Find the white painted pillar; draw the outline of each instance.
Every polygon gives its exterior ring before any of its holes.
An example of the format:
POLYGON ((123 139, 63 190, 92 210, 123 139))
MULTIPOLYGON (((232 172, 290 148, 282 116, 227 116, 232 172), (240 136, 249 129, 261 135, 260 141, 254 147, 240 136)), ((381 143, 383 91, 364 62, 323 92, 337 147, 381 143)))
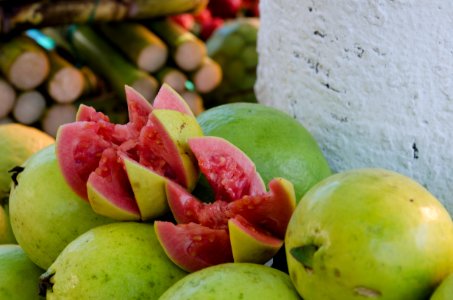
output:
POLYGON ((286 111, 302 122, 318 141, 334 171, 363 167, 383 167, 408 175, 421 183, 443 202, 453 215, 453 2, 448 0, 260 0, 261 20, 258 42, 259 62, 257 83, 255 87, 259 101, 286 111))

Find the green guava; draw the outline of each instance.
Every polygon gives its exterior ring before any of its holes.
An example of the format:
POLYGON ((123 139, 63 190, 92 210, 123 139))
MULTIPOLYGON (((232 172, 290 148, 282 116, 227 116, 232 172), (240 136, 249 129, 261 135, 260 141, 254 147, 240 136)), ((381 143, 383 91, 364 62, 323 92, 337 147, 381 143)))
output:
POLYGON ((105 217, 98 215, 93 211, 88 203, 75 194, 65 181, 59 169, 55 153, 55 146, 51 145, 32 155, 23 165, 23 171, 16 173, 16 183, 12 185, 9 201, 10 220, 13 231, 18 243, 33 262, 43 269, 47 269, 68 243, 81 234, 93 227, 114 221, 105 217))
POLYGON ((46 272, 41 277, 41 289, 46 291, 46 299, 63 299, 67 300, 94 299, 98 300, 125 299, 156 299, 172 285, 187 274, 169 260, 157 241, 152 224, 129 222, 121 222, 101 226, 88 231, 80 236, 68 245, 46 272))
POLYGON ((16 123, 6 124, 0 125, 0 199, 7 198, 10 190, 11 176, 9 172, 11 169, 24 163, 27 158, 37 151, 55 142, 54 138, 42 131, 33 127, 16 123))
POLYGON ((9 206, 6 204, 2 206, 0 202, 0 245, 3 244, 17 244, 17 242, 15 238, 11 227, 9 215, 9 206))
POLYGON ((169 288, 158 300, 227 300, 238 299, 257 300, 270 299, 301 300, 288 275, 280 271, 263 265, 248 263, 227 263, 206 268, 188 275, 169 288))
POLYGON ((430 300, 451 300, 453 296, 453 273, 452 273, 446 277, 435 290, 433 294, 431 295, 430 300))
POLYGON ((15 300, 34 300, 41 299, 39 296, 39 278, 43 271, 30 260, 20 246, 16 245, 0 245, 0 299, 15 300))
POLYGON ((235 103, 222 105, 207 110, 197 117, 199 123, 205 135, 218 136, 226 139, 242 150, 255 164, 258 172, 262 177, 266 185, 274 178, 281 177, 286 179, 293 183, 295 189, 297 203, 307 190, 317 182, 331 174, 329 165, 317 143, 310 133, 297 121, 289 115, 279 110, 256 103, 235 103))
POLYGON ((17 123, 6 124, 0 125, 0 213, 0 244, 5 244, 16 243, 11 227, 8 211, 8 200, 10 189, 10 185, 12 181, 11 174, 12 169, 22 164, 35 152, 55 142, 54 138, 42 131, 33 127, 17 123))
POLYGON ((426 299, 443 278, 453 271, 453 222, 447 211, 435 197, 417 182, 403 175, 388 170, 368 168, 350 170, 333 175, 317 184, 302 198, 290 220, 285 238, 286 254, 290 277, 303 298, 314 300, 347 299, 426 299))

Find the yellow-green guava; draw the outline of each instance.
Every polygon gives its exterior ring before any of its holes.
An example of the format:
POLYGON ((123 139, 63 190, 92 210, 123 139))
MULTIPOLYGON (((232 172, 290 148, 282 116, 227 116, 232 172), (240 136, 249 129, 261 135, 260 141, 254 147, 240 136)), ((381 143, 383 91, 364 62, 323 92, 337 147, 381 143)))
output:
POLYGON ((64 179, 59 169, 55 153, 54 143, 32 155, 23 165, 23 170, 16 174, 16 183, 12 184, 9 202, 10 220, 13 231, 18 243, 33 262, 43 269, 47 269, 69 242, 89 229, 104 224, 114 221, 96 214, 91 208, 89 204, 73 192, 64 179))
POLYGON ((17 243, 12 232, 8 214, 8 200, 10 189, 10 185, 12 181, 10 170, 20 165, 34 153, 39 150, 55 142, 54 138, 42 131, 33 127, 17 123, 2 124, 0 127, 0 212, 0 244, 4 244, 17 243))
POLYGON ((287 273, 262 265, 250 263, 226 263, 209 267, 195 272, 188 275, 176 283, 165 292, 158 300, 230 300, 234 299, 255 300, 273 299, 296 300, 301 300, 287 273))
POLYGON ((33 127, 16 123, 5 124, 0 125, 0 200, 8 197, 11 180, 11 175, 8 171, 16 166, 20 165, 30 156, 37 151, 55 142, 53 137, 42 131, 33 127))
POLYGON ((120 299, 156 299, 172 285, 187 274, 169 260, 157 240, 152 223, 119 222, 101 226, 88 231, 80 236, 68 245, 46 272, 41 277, 41 286, 43 290, 47 289, 46 298, 50 300, 55 299, 75 300, 88 299, 105 300, 120 299))
POLYGON ((426 299, 443 278, 453 271, 453 222, 447 211, 435 197, 417 182, 401 174, 383 169, 370 168, 349 170, 331 176, 316 185, 301 199, 289 223, 285 239, 287 261, 290 277, 303 298, 313 300, 348 299, 426 299))
MULTIPOLYGON (((255 164, 258 172, 262 177, 266 185, 274 178, 281 177, 293 182, 297 203, 309 188, 322 179, 330 175, 331 171, 327 161, 313 136, 305 129, 303 125, 289 115, 277 109, 256 103, 232 103, 211 108, 200 114, 197 119, 205 135, 222 137, 241 149, 255 164)), ((205 193, 203 189, 198 188, 199 193, 205 193)))
POLYGON ((9 213, 9 207, 6 203, 3 207, 0 202, 0 245, 3 244, 17 244, 16 240, 13 233, 10 222, 9 213))
POLYGON ((450 275, 445 278, 435 290, 433 294, 431 295, 430 300, 449 300, 453 299, 453 273, 450 274, 450 275))
POLYGON ((43 271, 30 260, 20 246, 16 245, 0 245, 0 299, 9 300, 35 300, 42 299, 39 295, 39 277, 43 271))

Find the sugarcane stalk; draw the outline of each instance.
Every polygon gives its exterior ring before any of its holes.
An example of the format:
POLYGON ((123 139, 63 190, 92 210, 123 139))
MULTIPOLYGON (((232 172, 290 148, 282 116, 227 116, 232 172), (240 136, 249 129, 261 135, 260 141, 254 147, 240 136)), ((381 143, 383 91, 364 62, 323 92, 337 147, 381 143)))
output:
POLYGON ((0 77, 0 119, 5 118, 12 110, 13 109, 16 98, 16 92, 12 85, 4 79, 0 77))
POLYGON ((48 75, 49 71, 49 61, 46 52, 31 39, 23 35, 19 35, 0 44, 0 69, 9 82, 11 82, 17 89, 24 90, 34 89, 44 81, 48 75))
POLYGON ((189 74, 189 78, 194 84, 196 90, 201 93, 208 93, 215 89, 222 81, 222 69, 219 64, 210 58, 206 56, 197 70, 189 74))
POLYGON ((84 84, 83 95, 91 95, 98 94, 103 93, 101 92, 105 90, 105 85, 101 78, 90 68, 87 66, 83 66, 79 68, 79 69, 83 76, 84 80, 84 84))
POLYGON ((197 116, 205 110, 203 99, 199 93, 193 91, 185 91, 180 94, 187 103, 191 109, 195 116, 197 116))
POLYGON ((41 92, 34 90, 29 90, 31 91, 26 91, 19 94, 16 100, 15 105, 12 112, 14 119, 23 124, 30 125, 36 122, 40 119, 44 112, 46 107, 46 102, 45 98, 41 92))
POLYGON ((54 104, 48 108, 43 116, 41 120, 41 127, 44 131, 50 135, 55 137, 59 127, 64 124, 69 123, 75 121, 77 110, 76 106, 72 104, 54 104))
POLYGON ((186 82, 188 78, 185 73, 178 69, 170 66, 166 66, 157 72, 155 76, 162 85, 162 83, 166 83, 168 84, 174 89, 178 92, 180 92, 184 91, 186 82))
POLYGON ((93 30, 87 26, 72 26, 68 32, 70 41, 78 57, 85 60, 86 64, 90 66, 96 73, 101 75, 109 84, 112 88, 120 97, 124 97, 124 86, 127 85, 131 86, 141 93, 147 99, 152 99, 156 93, 158 88, 158 82, 153 76, 137 68, 129 62, 118 52, 114 49, 98 34, 93 30))
POLYGON ((48 54, 50 62, 50 73, 47 81, 46 88, 48 93, 53 100, 59 103, 72 103, 83 94, 85 86, 85 79, 82 73, 74 66, 55 51, 49 51, 48 54))
POLYGON ((199 67, 203 59, 207 54, 206 44, 192 33, 169 18, 162 18, 147 23, 150 29, 160 37, 169 47, 172 59, 178 67, 185 71, 192 71, 199 67))
POLYGON ((137 20, 177 14, 188 12, 196 12, 200 11, 206 7, 208 0, 174 0, 168 1, 154 0, 54 0, 43 0, 30 3, 24 3, 20 1, 4 4, 0 12, 0 33, 7 33, 13 30, 19 31, 24 29, 67 24, 80 24, 104 21, 137 20))
POLYGON ((100 30, 108 39, 111 42, 139 68, 148 72, 154 72, 160 69, 166 63, 168 55, 168 49, 166 45, 159 37, 141 24, 135 23, 120 22, 122 23, 115 23, 101 24, 99 27, 100 30))

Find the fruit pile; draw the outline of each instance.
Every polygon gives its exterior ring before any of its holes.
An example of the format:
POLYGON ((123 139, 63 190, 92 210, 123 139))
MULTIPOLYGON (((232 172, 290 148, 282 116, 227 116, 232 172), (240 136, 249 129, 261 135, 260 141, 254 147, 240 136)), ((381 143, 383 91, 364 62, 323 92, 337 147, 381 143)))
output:
POLYGON ((5 155, 1 164, 1 180, 10 182, 10 190, 3 193, 0 225, 0 299, 191 299, 425 299, 442 300, 452 296, 453 283, 453 221, 441 203, 419 184, 406 176, 384 169, 357 169, 333 174, 317 143, 303 126, 285 113, 257 103, 233 103, 210 108, 196 118, 182 96, 165 83, 151 102, 131 87, 125 87, 129 121, 121 124, 112 122, 107 115, 87 105, 79 105, 76 120, 59 127, 56 140, 45 134, 33 133, 34 143, 25 139, 35 128, 9 124, 0 126, 1 148, 5 155))

